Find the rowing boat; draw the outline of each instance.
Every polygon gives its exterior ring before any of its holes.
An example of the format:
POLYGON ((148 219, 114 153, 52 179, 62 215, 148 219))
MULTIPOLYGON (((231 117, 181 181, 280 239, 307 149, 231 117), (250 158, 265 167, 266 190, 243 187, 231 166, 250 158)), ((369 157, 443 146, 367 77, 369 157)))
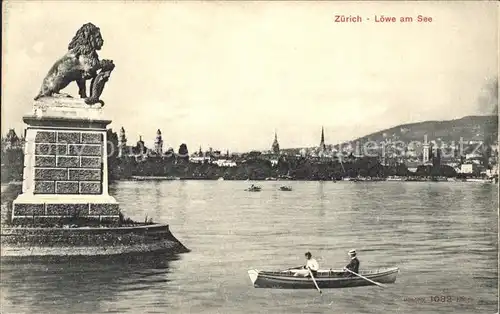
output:
POLYGON ((262 188, 259 186, 252 186, 246 189, 245 190, 245 191, 254 192, 260 192, 262 188))
MULTIPOLYGON (((316 289, 315 285, 310 277, 304 277, 294 276, 296 271, 292 269, 281 271, 261 271, 253 269, 247 272, 255 288, 297 289, 316 289)), ((340 270, 319 270, 316 274, 315 279, 319 288, 344 288, 364 286, 375 285, 367 280, 355 276, 351 277, 346 277, 344 271, 340 270)), ((373 270, 366 270, 359 272, 359 274, 373 281, 380 283, 394 283, 399 272, 399 268, 395 267, 387 268, 373 270)))

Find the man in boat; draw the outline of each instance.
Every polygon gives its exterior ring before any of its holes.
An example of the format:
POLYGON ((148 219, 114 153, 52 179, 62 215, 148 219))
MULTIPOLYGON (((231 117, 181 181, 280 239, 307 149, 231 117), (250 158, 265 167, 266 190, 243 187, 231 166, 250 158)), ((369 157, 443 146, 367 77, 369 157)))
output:
POLYGON ((359 267, 360 263, 358 259, 357 260, 356 251, 353 249, 349 251, 348 254, 351 259, 348 265, 342 269, 346 272, 344 276, 349 277, 356 276, 350 272, 347 271, 347 269, 353 272, 358 273, 359 273, 359 267))
POLYGON ((301 276, 305 277, 310 276, 310 272, 312 273, 315 278, 320 267, 319 266, 318 262, 313 258, 312 257, 312 253, 308 252, 304 254, 307 260, 306 265, 302 267, 302 269, 297 270, 294 275, 295 276, 301 276))

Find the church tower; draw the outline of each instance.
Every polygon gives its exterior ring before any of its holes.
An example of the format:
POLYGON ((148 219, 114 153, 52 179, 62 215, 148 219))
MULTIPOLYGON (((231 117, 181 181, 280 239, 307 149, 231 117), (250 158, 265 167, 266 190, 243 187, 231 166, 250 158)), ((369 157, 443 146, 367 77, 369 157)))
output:
POLYGON ((162 156, 163 152, 163 141, 160 129, 157 130, 154 146, 155 152, 158 156, 162 156))
POLYGON ((274 140, 272 144, 272 149, 271 149, 274 154, 279 154, 280 150, 280 148, 277 137, 277 133, 275 129, 275 135, 274 140))
POLYGON ((125 155, 125 151, 127 140, 125 133, 125 129, 122 127, 120 130, 119 134, 118 145, 118 157, 122 157, 125 155))
POLYGON ((143 136, 139 135, 139 140, 136 145, 137 151, 141 156, 144 155, 145 151, 145 144, 143 140, 142 141, 142 137, 143 136))

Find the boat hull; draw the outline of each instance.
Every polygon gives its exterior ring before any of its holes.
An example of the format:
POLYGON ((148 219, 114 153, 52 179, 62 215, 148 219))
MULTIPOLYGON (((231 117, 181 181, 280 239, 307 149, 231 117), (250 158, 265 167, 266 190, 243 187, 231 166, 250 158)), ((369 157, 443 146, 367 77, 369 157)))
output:
MULTIPOLYGON (((248 273, 252 281, 255 288, 293 289, 316 289, 316 288, 311 278, 293 276, 293 273, 287 272, 269 272, 254 270, 249 270, 248 273)), ((346 288, 375 285, 366 280, 356 276, 352 277, 343 277, 344 272, 341 271, 327 272, 321 273, 320 271, 315 279, 318 287, 322 289, 339 288, 346 288)), ((380 271, 373 271, 361 272, 360 274, 373 281, 387 284, 394 283, 399 272, 398 267, 384 269, 380 271)))

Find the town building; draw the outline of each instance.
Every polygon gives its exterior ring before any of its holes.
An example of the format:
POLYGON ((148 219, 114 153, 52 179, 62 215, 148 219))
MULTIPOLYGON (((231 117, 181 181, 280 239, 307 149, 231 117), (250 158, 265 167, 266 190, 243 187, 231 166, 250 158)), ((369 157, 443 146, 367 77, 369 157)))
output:
POLYGON ((237 163, 231 160, 223 159, 219 159, 215 160, 211 163, 215 164, 220 167, 236 167, 237 165, 237 163))
POLYGON ((427 135, 425 135, 424 139, 422 157, 422 163, 424 164, 428 164, 430 160, 430 145, 427 141, 427 135))
POLYGON ((142 140, 142 136, 139 136, 139 140, 135 146, 131 146, 127 145, 127 141, 126 132, 123 126, 120 130, 118 137, 118 158, 130 157, 134 158, 138 161, 142 161, 146 159, 148 154, 148 150, 144 143, 142 140))
POLYGON ((421 166, 421 162, 419 160, 418 162, 406 161, 405 164, 409 172, 415 173, 418 169, 419 166, 421 166))
POLYGON ((460 173, 467 174, 476 174, 476 175, 480 173, 480 165, 475 163, 469 163, 465 164, 462 164, 460 168, 460 173))

